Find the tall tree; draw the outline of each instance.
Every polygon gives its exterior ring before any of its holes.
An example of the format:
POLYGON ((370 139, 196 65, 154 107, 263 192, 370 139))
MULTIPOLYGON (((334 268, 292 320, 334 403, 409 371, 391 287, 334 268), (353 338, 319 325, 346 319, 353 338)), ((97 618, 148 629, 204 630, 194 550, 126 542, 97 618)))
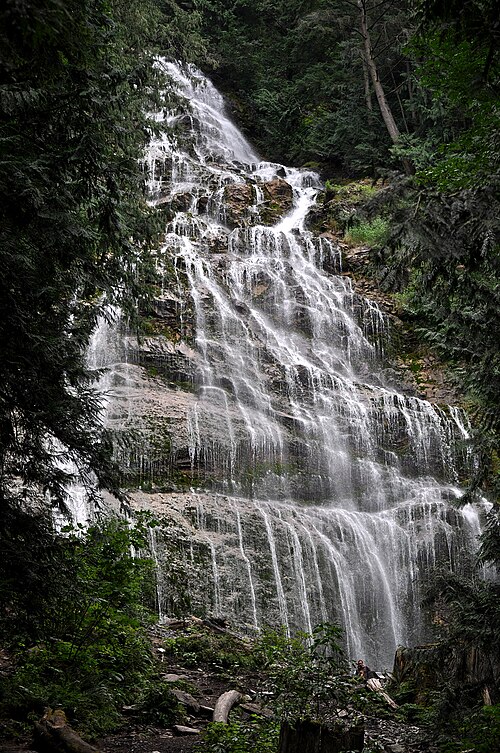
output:
MULTIPOLYGON (((371 37, 369 29, 369 21, 367 11, 367 4, 366 0, 357 0, 357 4, 360 12, 360 28, 363 41, 364 51, 364 60, 370 76, 383 120, 391 139, 396 145, 400 137, 400 131, 398 127, 382 85, 373 52, 371 37)), ((409 159, 404 158, 403 161, 406 173, 410 175, 414 173, 414 169, 409 159)), ((371 104, 369 99, 367 99, 367 106, 371 111, 371 104)))
POLYGON ((398 165, 389 152, 392 141, 378 108, 371 105, 376 87, 385 114, 392 119, 392 136, 406 129, 406 118, 400 90, 406 84, 408 63, 401 51, 401 41, 407 38, 404 29, 406 3, 363 1, 366 34, 370 55, 366 52, 360 29, 360 8, 357 0, 294 0, 285 4, 282 0, 237 0, 223 4, 213 0, 198 0, 205 10, 205 33, 212 39, 214 56, 220 64, 213 72, 219 84, 231 97, 241 122, 268 157, 280 160, 296 162, 320 161, 327 172, 367 173, 375 165, 398 165))
POLYGON ((393 115, 382 85, 373 53, 371 38, 369 28, 369 21, 367 13, 367 5, 366 0, 357 0, 357 4, 360 12, 360 27, 364 50, 364 59, 370 75, 383 120, 393 143, 397 143, 400 135, 400 132, 393 115))
POLYGON ((177 54, 196 25, 196 20, 181 33, 178 26, 192 16, 171 0, 162 2, 163 16, 155 0, 5 0, 0 10, 0 338, 0 496, 4 499, 46 492, 60 501, 75 466, 83 480, 95 474, 99 484, 115 488, 108 447, 99 424, 99 399, 93 386, 97 375, 88 370, 84 352, 91 330, 109 302, 128 308, 140 297, 150 248, 155 238, 154 222, 146 201, 144 175, 140 160, 152 126, 147 116, 161 88, 160 71, 152 65, 160 43, 174 44, 177 54))

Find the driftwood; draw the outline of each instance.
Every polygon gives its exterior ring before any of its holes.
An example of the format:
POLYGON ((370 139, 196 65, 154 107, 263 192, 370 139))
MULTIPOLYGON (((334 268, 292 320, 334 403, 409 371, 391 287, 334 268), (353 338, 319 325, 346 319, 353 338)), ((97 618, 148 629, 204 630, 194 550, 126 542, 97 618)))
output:
POLYGON ((213 715, 213 721, 227 723, 229 714, 233 706, 238 703, 243 697, 241 693, 235 690, 231 690, 224 693, 217 699, 213 715))
POLYGON ((197 728, 193 728, 181 725, 174 725, 172 729, 175 735, 179 736, 183 736, 196 735, 200 734, 200 730, 197 728))
POLYGON ((98 753, 97 749, 86 742, 68 725, 66 715, 62 709, 47 709, 41 720, 34 725, 34 748, 41 753, 98 753))
POLYGON ((394 701, 383 688, 381 683, 378 678, 371 678, 367 680, 367 687, 374 692, 378 693, 393 709, 397 709, 398 705, 394 701))
POLYGON ((364 746, 364 727, 360 725, 345 729, 341 727, 336 728, 307 721, 300 721, 292 725, 287 722, 281 724, 278 753, 340 753, 344 751, 362 751, 364 746))

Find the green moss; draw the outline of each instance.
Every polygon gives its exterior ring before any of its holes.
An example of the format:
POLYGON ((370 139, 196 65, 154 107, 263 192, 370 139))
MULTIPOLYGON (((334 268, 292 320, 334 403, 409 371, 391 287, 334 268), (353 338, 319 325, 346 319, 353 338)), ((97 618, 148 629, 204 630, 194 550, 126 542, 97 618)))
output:
POLYGON ((347 199, 354 205, 373 197, 379 189, 367 181, 348 181, 335 183, 329 180, 325 181, 325 190, 326 196, 332 196, 334 201, 342 201, 347 199))
POLYGON ((368 179, 356 181, 338 181, 326 180, 324 190, 318 197, 318 203, 309 218, 308 226, 315 232, 332 232, 336 234, 343 234, 349 221, 356 210, 376 194, 379 188, 373 186, 368 179))
POLYGON ((273 224, 278 221, 281 217, 287 210, 281 205, 276 202, 268 201, 260 210, 260 216, 261 220, 264 224, 269 225, 273 224))

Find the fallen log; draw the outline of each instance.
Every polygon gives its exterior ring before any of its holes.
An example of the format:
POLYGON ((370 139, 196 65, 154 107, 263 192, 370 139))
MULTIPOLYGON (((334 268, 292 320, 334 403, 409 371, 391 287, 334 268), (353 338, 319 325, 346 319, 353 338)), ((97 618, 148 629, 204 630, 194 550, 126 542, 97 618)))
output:
POLYGON ((393 709, 397 709, 399 707, 395 702, 387 693, 383 688, 381 683, 378 678, 371 678, 367 680, 367 687, 374 692, 377 692, 393 709))
POLYGON ((67 721, 66 715, 62 709, 46 709, 45 714, 39 722, 35 722, 34 727, 34 748, 41 753, 99 753, 97 749, 82 739, 70 726, 67 721))
POLYGON ((219 697, 216 702, 213 715, 213 721, 227 723, 229 714, 233 706, 241 701, 243 697, 241 693, 235 690, 231 690, 226 692, 219 697))

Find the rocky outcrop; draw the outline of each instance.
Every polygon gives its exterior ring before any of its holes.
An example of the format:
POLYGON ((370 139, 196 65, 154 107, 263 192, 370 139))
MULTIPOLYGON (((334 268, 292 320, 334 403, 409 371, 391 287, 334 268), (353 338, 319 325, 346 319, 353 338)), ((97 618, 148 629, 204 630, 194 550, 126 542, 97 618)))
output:
POLYGON ((252 186, 246 183, 238 183, 225 186, 224 190, 225 210, 225 216, 226 224, 232 228, 239 227, 250 222, 250 216, 249 209, 254 202, 254 196, 252 186))
POLYGON ((267 225, 273 224, 277 221, 293 207, 293 189, 284 179, 277 177, 272 180, 264 183, 262 187, 265 200, 264 204, 260 206, 260 217, 262 222, 267 225))
POLYGON ((413 697, 405 699, 418 703, 425 703, 430 693, 442 688, 444 677, 448 686, 476 692, 478 702, 484 700, 485 688, 493 702, 498 702, 500 698, 500 658, 494 647, 490 650, 473 645, 457 645, 447 646, 438 644, 411 648, 399 647, 395 656, 393 674, 394 681, 407 687, 413 697))
POLYGON ((224 200, 225 204, 224 217, 225 222, 230 228, 243 227, 256 224, 273 225, 293 207, 293 190, 291 185, 281 177, 276 177, 271 180, 259 184, 241 183, 226 185, 224 189, 224 200), (257 201, 257 189, 262 192, 263 200, 257 201))

